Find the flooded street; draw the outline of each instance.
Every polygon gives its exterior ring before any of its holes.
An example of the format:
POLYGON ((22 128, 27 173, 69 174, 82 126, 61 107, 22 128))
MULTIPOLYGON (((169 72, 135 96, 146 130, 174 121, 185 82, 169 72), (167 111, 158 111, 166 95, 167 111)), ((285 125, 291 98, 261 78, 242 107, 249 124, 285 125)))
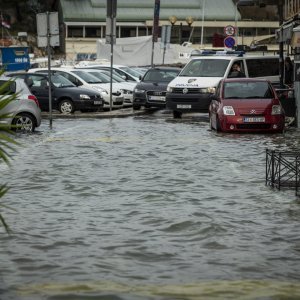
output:
POLYGON ((168 115, 157 113, 148 116, 108 119, 57 119, 50 130, 46 119, 37 133, 29 136, 20 134, 16 139, 24 145, 15 155, 11 168, 0 164, 2 183, 7 182, 11 189, 1 201, 14 210, 3 209, 3 215, 14 233, 8 236, 0 227, 0 300, 84 300, 89 299, 130 300, 267 299, 300 299, 300 203, 293 190, 277 191, 265 186, 265 148, 281 150, 299 150, 300 132, 295 129, 288 130, 284 135, 224 134, 210 131, 207 118, 174 120, 168 115))

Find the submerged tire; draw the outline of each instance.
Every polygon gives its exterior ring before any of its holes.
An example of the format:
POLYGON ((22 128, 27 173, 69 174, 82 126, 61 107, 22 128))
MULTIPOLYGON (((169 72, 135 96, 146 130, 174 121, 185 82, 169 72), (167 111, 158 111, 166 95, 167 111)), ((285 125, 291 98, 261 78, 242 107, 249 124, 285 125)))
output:
POLYGON ((182 116, 182 112, 177 111, 173 111, 173 118, 176 119, 180 119, 182 116))
POLYGON ((21 113, 15 117, 12 122, 13 128, 11 128, 15 131, 20 132, 34 132, 36 127, 36 123, 34 117, 31 115, 27 113, 21 113))
POLYGON ((141 106, 137 105, 133 105, 133 110, 140 110, 141 106))

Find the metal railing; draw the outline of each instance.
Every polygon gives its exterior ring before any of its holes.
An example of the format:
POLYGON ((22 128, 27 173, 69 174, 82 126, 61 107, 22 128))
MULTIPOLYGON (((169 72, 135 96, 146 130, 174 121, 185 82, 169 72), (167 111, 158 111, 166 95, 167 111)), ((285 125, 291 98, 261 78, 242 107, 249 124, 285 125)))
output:
POLYGON ((270 186, 279 190, 286 188, 294 188, 297 196, 300 196, 300 152, 288 152, 266 149, 266 185, 270 186))

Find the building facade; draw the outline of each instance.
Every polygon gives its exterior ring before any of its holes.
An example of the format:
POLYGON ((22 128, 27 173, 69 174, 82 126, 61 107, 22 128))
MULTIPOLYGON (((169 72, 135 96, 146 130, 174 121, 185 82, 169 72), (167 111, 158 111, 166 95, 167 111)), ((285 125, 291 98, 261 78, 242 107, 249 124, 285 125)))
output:
MULTIPOLYGON (((239 45, 249 45, 260 43, 267 43, 275 49, 277 45, 274 37, 279 25, 276 13, 267 15, 268 19, 264 15, 260 20, 248 18, 243 18, 243 12, 236 2, 232 0, 160 0, 159 28, 164 25, 171 25, 171 43, 181 44, 185 42, 191 42, 195 48, 223 47, 223 40, 225 36, 224 28, 230 25, 238 29, 234 36, 239 45)), ((57 7, 60 18, 61 48, 65 55, 67 60, 73 60, 82 54, 89 54, 96 53, 96 40, 106 38, 106 0, 58 0, 57 7)), ((154 0, 117 0, 116 33, 116 38, 146 36, 152 34, 154 7, 154 0)))

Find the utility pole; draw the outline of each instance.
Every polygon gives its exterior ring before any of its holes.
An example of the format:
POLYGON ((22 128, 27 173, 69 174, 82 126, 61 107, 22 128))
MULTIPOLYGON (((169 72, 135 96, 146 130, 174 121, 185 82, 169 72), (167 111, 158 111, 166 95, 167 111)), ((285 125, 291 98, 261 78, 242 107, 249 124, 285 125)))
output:
MULTIPOLYGON (((279 60, 280 78, 280 88, 283 88, 284 70, 284 57, 283 52, 284 54, 284 48, 283 50, 284 43, 281 38, 281 40, 279 43, 279 60)), ((282 27, 284 19, 283 12, 283 0, 279 0, 278 3, 279 24, 280 25, 281 37, 282 35, 283 28, 282 27)))
POLYGON ((155 0, 154 9, 153 25, 152 32, 152 46, 151 63, 151 67, 153 67, 154 63, 154 46, 156 41, 157 43, 158 37, 159 20, 160 6, 160 0, 155 0))
POLYGON ((116 24, 117 4, 117 0, 107 0, 107 11, 106 32, 106 43, 110 42, 111 48, 111 52, 110 56, 111 60, 110 69, 110 111, 112 111, 112 99, 113 87, 112 83, 113 73, 113 46, 115 42, 116 36, 116 24))

